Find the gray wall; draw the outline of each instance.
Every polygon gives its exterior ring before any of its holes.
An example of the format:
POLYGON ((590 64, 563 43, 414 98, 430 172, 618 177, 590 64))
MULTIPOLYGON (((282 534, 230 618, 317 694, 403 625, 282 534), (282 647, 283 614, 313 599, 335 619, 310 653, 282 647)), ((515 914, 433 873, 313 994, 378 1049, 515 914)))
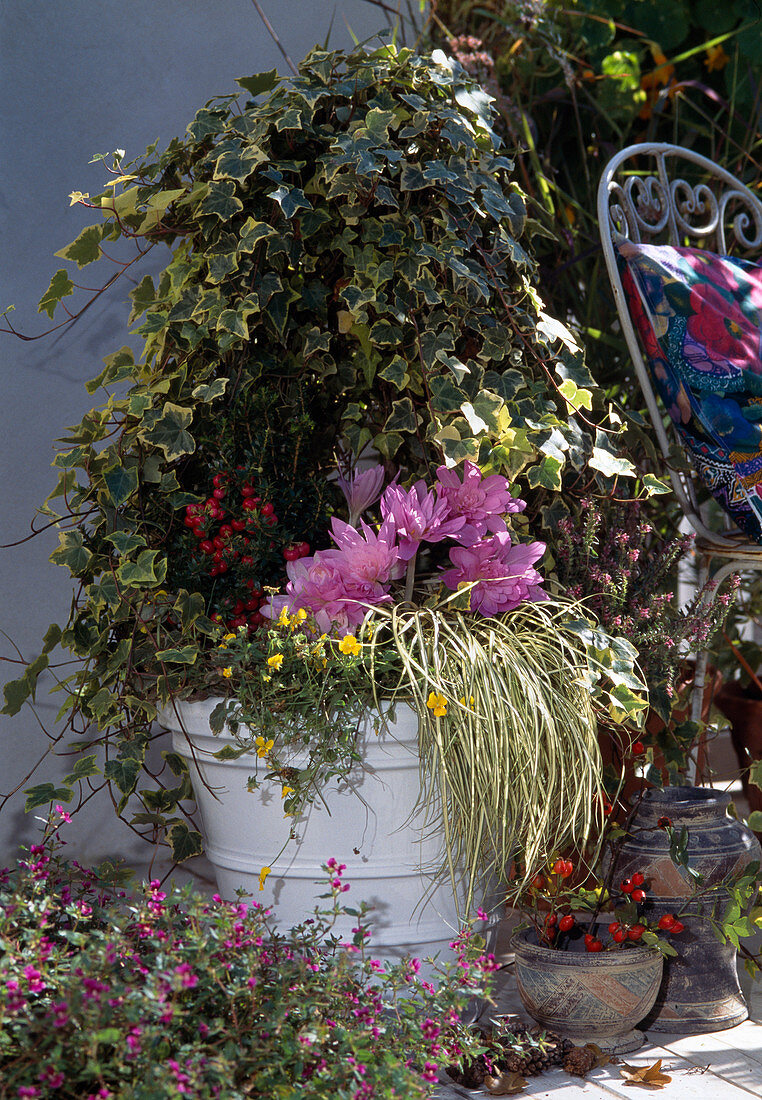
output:
MULTIPOLYGON (((214 95, 235 91, 234 78, 287 65, 249 0, 7 0, 0 0, 0 203, 2 249, 0 307, 16 304, 10 320, 26 335, 44 332, 48 317, 36 315, 36 305, 56 268, 66 265, 52 256, 93 220, 83 208, 69 206, 68 194, 75 190, 97 193, 105 181, 102 167, 87 164, 93 154, 123 148, 131 160, 158 136, 162 145, 183 131, 198 107, 214 95)), ((127 341, 128 285, 119 285, 72 328, 30 343, 0 334, 0 544, 25 538, 36 509, 53 486, 52 443, 67 425, 76 424, 91 403, 82 385, 100 371, 101 359, 127 341)), ((34 657, 48 623, 65 621, 72 593, 66 573, 46 561, 58 538, 53 531, 0 553, 0 631, 0 655, 34 657)), ((382 26, 382 10, 360 0, 261 0, 261 6, 295 63, 331 30, 331 44, 351 48, 350 28, 361 41, 382 26)), ((54 730, 60 695, 49 696, 41 682, 36 716, 28 709, 12 719, 0 717, 0 802, 18 785, 48 744, 39 722, 54 730)), ((84 861, 122 853, 132 860, 140 849, 129 831, 116 820, 108 800, 92 800, 69 833, 73 852, 84 861)), ((8 861, 19 843, 33 838, 38 824, 24 812, 21 793, 7 800, 0 813, 0 865, 8 861)), ((0 667, 3 680, 12 679, 17 670, 4 663, 0 667)), ((82 281, 92 285, 93 275, 84 268, 82 281)), ((39 779, 52 778, 45 764, 39 779)))

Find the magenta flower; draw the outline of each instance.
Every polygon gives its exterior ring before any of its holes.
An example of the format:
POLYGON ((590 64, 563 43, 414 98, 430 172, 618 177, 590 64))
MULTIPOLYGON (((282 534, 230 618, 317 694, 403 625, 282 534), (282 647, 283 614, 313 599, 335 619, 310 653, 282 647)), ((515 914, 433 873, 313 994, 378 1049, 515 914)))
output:
POLYGON ((346 499, 349 511, 349 524, 355 528, 359 519, 363 512, 378 500, 380 496, 385 474, 383 466, 379 464, 361 472, 355 469, 348 478, 339 473, 337 482, 346 499))
POLYGON ((451 516, 464 516, 465 522, 455 539, 467 547, 489 532, 503 532, 507 529, 503 516, 522 511, 526 506, 525 502, 512 497, 509 491, 507 479, 500 475, 483 476, 478 466, 467 459, 464 464, 462 481, 457 471, 442 466, 437 469, 438 491, 440 498, 448 503, 451 516))
POLYGON ((338 548, 337 552, 332 550, 322 552, 338 564, 353 578, 363 584, 387 584, 390 580, 399 578, 405 572, 399 549, 395 542, 397 532, 391 519, 385 518, 377 533, 362 520, 359 531, 335 517, 331 521, 332 536, 338 548))
POLYGON ((443 583, 454 592, 463 583, 476 582, 470 591, 471 609, 485 616, 496 615, 513 609, 525 600, 536 601, 547 599, 547 595, 540 587, 545 578, 532 566, 545 552, 545 544, 539 542, 512 545, 508 532, 498 533, 469 547, 454 547, 449 554, 454 567, 442 574, 443 583))
POLYGON ((439 500, 433 491, 428 490, 424 481, 419 479, 408 492, 394 483, 386 488, 381 501, 381 512, 385 522, 390 521, 394 526, 399 544, 399 556, 402 561, 408 561, 414 557, 421 542, 438 542, 446 538, 456 538, 466 522, 465 516, 450 516, 450 506, 446 500, 439 500))

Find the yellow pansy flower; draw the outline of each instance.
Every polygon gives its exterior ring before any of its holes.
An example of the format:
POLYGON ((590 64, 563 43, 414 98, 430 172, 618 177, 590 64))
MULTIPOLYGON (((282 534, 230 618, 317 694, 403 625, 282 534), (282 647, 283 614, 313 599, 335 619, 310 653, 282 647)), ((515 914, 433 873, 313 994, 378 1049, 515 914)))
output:
POLYGON ((426 706, 433 711, 434 716, 439 717, 445 716, 447 712, 447 700, 445 696, 440 693, 435 693, 433 690, 429 695, 426 706))
POLYGON ((260 872, 259 877, 259 890, 263 892, 266 878, 271 872, 271 867, 267 866, 263 866, 260 872))
POLYGON ((275 654, 267 659, 267 663, 269 667, 279 670, 283 662, 283 654, 275 654))
POLYGON ((222 676, 229 680, 233 675, 233 671, 232 667, 226 667, 222 669, 222 676))
POLYGON ((255 747, 257 752, 257 756, 261 758, 265 758, 274 746, 274 740, 272 739, 265 740, 263 736, 258 736, 255 740, 255 747))
MULTIPOLYGON (((470 708, 474 708, 475 701, 473 695, 471 695, 469 704, 470 708)), ((466 706, 466 702, 465 695, 459 698, 459 703, 464 706, 466 706)))
POLYGON ((343 654, 355 656, 360 653, 362 646, 353 635, 348 634, 343 637, 339 644, 339 649, 343 654))
POLYGON ((281 796, 284 800, 290 793, 294 793, 294 789, 286 785, 282 787, 281 796))

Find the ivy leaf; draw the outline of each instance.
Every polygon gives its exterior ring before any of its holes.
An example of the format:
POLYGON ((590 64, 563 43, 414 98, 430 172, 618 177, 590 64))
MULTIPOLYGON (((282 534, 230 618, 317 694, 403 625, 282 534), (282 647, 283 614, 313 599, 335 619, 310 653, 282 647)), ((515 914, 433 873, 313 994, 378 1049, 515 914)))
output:
POLYGON ((235 182, 225 180, 210 184, 209 193, 199 207, 199 213, 203 215, 211 215, 222 221, 228 221, 243 208, 243 204, 235 194, 235 182))
POLYGON ((543 487, 555 491, 560 491, 562 484, 560 472, 564 463, 555 455, 545 455, 540 463, 531 467, 526 471, 527 480, 531 488, 543 487))
POLYGON ((587 463, 590 467, 599 471, 608 477, 620 476, 635 477, 637 472, 633 464, 627 459, 616 456, 607 450, 594 446, 591 457, 587 463))
POLYGON ((413 433, 417 430, 417 418, 411 398, 403 398, 392 403, 392 411, 384 426, 384 432, 395 431, 413 433))
POLYGON ((173 860, 179 863, 202 853, 203 849, 203 839, 200 833, 192 829, 184 822, 179 822, 171 827, 169 834, 173 860))
POLYGON ((312 210, 312 206, 301 189, 294 187, 288 188, 284 185, 280 185, 275 191, 269 193, 268 197, 273 199, 278 202, 285 217, 291 219, 298 209, 312 210))
POLYGON ((195 387, 192 392, 192 396, 197 400, 206 403, 210 402, 221 396, 225 393, 229 380, 228 378, 219 378, 208 384, 202 384, 195 387))
POLYGON ((72 295, 75 286, 64 269, 59 269, 54 275, 48 288, 38 304, 38 313, 46 312, 51 319, 53 317, 57 306, 63 298, 72 295))
POLYGON ((648 496, 668 494, 673 491, 671 485, 649 473, 644 476, 642 482, 648 496))
POLYGON ((106 778, 115 784, 123 796, 119 803, 119 811, 123 810, 129 796, 134 791, 142 769, 142 760, 129 757, 121 757, 116 759, 106 761, 104 768, 104 774, 106 778))
POLYGON ((25 812, 54 801, 59 802, 70 802, 74 796, 71 789, 67 787, 54 787, 52 783, 47 782, 24 790, 26 795, 25 812))
POLYGON ((107 472, 102 476, 111 502, 116 509, 126 502, 137 489, 138 485, 138 476, 136 467, 127 468, 119 466, 107 472))
POLYGON ((278 82, 279 78, 276 70, 274 69, 243 78, 236 78, 236 83, 246 90, 253 97, 271 90, 278 82))
POLYGON ((75 262, 79 269, 99 259, 101 253, 100 244, 103 234, 103 226, 86 226, 75 240, 64 248, 54 253, 55 256, 75 262))
POLYGON ((193 410, 167 402, 161 410, 151 410, 155 415, 155 419, 148 414, 144 419, 144 426, 139 434, 139 438, 160 448, 169 462, 185 454, 192 454, 196 448, 195 439, 185 430, 193 418, 193 410))
POLYGON ((259 242, 263 239, 274 235, 274 231, 272 227, 263 222, 259 221, 250 216, 241 226, 237 248, 238 252, 247 253, 253 252, 259 242))
POLYGON ((156 659, 164 662, 180 664, 193 665, 198 657, 198 647, 195 643, 179 648, 171 648, 158 651, 155 655, 156 659))
POLYGON ((163 215, 171 204, 187 193, 184 188, 158 191, 148 199, 143 215, 143 219, 138 229, 138 233, 145 233, 157 227, 163 215))
POLYGON ((163 559, 158 564, 158 571, 156 560, 161 551, 147 549, 140 552, 136 561, 126 561, 117 570, 117 578, 126 587, 133 586, 137 587, 144 586, 150 587, 160 583, 166 574, 167 562, 163 559))
POLYGON ((97 764, 95 755, 91 754, 77 759, 71 772, 65 777, 64 781, 67 785, 72 786, 76 782, 82 779, 93 775, 100 774, 101 770, 97 764))
POLYGON ((134 304, 128 319, 128 324, 132 324, 136 319, 142 315, 151 304, 155 301, 156 293, 153 281, 151 275, 146 275, 137 286, 128 294, 134 304))
POLYGON ((75 576, 81 575, 87 568, 93 556, 91 552, 84 546, 84 539, 81 531, 77 529, 59 532, 59 546, 50 556, 50 560, 55 564, 64 566, 75 576))
POLYGON ((255 170, 257 166, 268 159, 265 153, 255 145, 225 150, 220 156, 215 163, 214 179, 232 179, 243 183, 255 170))
POLYGON ((135 533, 124 531, 117 531, 104 536, 107 541, 110 541, 121 555, 125 555, 133 550, 145 546, 145 541, 144 537, 135 533))
POLYGON ((559 391, 567 402, 572 411, 577 412, 581 407, 592 411, 592 393, 588 390, 577 386, 576 382, 568 378, 559 386, 559 391))
POLYGON ((756 832, 762 832, 762 811, 756 810, 750 814, 748 821, 749 827, 756 832))

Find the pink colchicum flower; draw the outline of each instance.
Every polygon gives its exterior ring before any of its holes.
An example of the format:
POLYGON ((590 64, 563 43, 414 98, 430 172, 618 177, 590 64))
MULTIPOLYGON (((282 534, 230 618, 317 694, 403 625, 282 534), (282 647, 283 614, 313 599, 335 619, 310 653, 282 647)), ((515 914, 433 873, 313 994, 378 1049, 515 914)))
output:
POLYGON ((385 474, 383 466, 379 464, 363 471, 354 470, 348 477, 338 474, 337 483, 345 497, 349 512, 349 525, 356 528, 359 519, 363 512, 376 502, 380 496, 385 474))
POLYGON ((338 550, 325 550, 287 565, 288 580, 285 596, 275 596, 260 612, 266 617, 277 619, 284 607, 291 615, 301 608, 311 613, 320 632, 341 634, 354 629, 361 623, 369 606, 392 600, 379 582, 363 582, 349 575, 343 564, 345 554, 338 550))
POLYGON ((491 537, 480 541, 469 547, 454 547, 449 554, 454 567, 442 574, 443 583, 454 592, 463 583, 476 582, 470 592, 470 608, 485 616, 496 615, 513 609, 524 601, 539 601, 549 598, 540 586, 544 578, 533 566, 545 551, 545 544, 539 542, 512 545, 508 532, 498 532, 491 537))
POLYGON ((483 476, 478 466, 467 459, 464 464, 462 480, 456 470, 440 466, 437 470, 438 484, 437 488, 440 499, 448 503, 451 517, 463 516, 466 522, 455 537, 457 541, 466 546, 471 545, 489 532, 505 532, 507 528, 503 515, 520 512, 526 507, 526 503, 511 496, 506 478, 500 475, 483 476))
POLYGON ((338 550, 323 551, 324 556, 331 556, 331 560, 336 561, 355 579, 363 584, 370 583, 387 584, 390 580, 397 579, 405 572, 399 549, 395 543, 397 531, 391 518, 385 518, 377 533, 362 520, 358 530, 335 517, 331 520, 331 533, 338 550))
POLYGON ((389 521, 393 524, 399 544, 399 558, 406 562, 414 557, 421 542, 439 542, 446 538, 458 539, 458 534, 467 522, 464 515, 451 516, 450 504, 445 500, 438 499, 434 491, 428 490, 425 482, 419 479, 408 492, 394 483, 387 487, 381 499, 380 508, 385 522, 389 521))

